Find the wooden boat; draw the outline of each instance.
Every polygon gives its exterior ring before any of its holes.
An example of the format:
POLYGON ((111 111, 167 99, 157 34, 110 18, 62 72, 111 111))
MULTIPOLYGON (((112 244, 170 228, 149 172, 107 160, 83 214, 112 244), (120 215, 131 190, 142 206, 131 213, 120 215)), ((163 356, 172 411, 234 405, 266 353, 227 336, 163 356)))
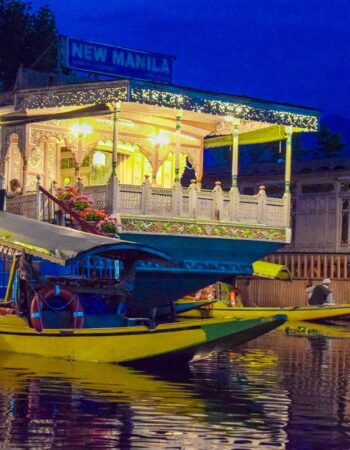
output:
POLYGON ((279 307, 229 307, 221 301, 214 302, 211 309, 203 309, 190 311, 186 313, 186 317, 232 318, 239 319, 249 319, 267 317, 278 314, 283 314, 287 316, 288 320, 299 321, 311 321, 326 320, 340 318, 350 315, 350 304, 315 306, 301 306, 279 307))
POLYGON ((128 310, 128 285, 136 283, 133 267, 138 261, 151 261, 160 264, 171 264, 172 260, 163 252, 145 245, 86 233, 32 220, 0 211, 0 252, 12 261, 4 300, 0 308, 0 352, 11 352, 85 361, 116 362, 127 362, 167 354, 181 354, 188 358, 192 357, 198 346, 231 336, 232 343, 241 343, 276 328, 286 320, 285 316, 244 320, 228 318, 205 320, 201 319, 172 322, 153 323, 152 313, 147 317, 130 317, 128 310), (40 274, 35 273, 35 264, 40 264, 40 274), (107 271, 111 277, 105 278, 107 271))

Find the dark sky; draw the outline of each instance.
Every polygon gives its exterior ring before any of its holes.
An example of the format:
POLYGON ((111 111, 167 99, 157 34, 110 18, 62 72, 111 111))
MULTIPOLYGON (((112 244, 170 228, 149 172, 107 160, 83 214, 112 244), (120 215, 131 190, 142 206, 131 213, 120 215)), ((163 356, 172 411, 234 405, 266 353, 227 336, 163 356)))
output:
POLYGON ((176 55, 174 70, 174 83, 181 85, 302 105, 323 109, 326 114, 340 114, 350 119, 350 0, 172 0, 32 0, 34 8, 46 2, 55 13, 60 33, 74 37, 122 46, 176 55))

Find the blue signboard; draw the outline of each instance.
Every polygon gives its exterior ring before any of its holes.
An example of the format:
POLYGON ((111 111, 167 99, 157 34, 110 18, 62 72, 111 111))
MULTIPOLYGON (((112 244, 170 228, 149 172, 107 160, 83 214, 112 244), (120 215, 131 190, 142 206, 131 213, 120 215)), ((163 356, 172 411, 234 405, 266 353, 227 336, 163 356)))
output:
POLYGON ((82 71, 86 71, 97 74, 127 78, 134 78, 171 83, 174 57, 167 55, 136 50, 103 44, 66 37, 62 37, 62 46, 61 50, 64 57, 63 64, 68 68, 82 71))

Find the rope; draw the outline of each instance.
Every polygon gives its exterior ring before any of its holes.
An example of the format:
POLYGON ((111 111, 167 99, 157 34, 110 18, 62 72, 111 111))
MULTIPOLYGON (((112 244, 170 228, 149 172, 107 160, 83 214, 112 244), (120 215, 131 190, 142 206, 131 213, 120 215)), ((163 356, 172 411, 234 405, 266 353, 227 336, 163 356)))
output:
POLYGON ((69 306, 72 301, 77 297, 75 296, 77 295, 73 294, 70 300, 62 306, 56 308, 48 304, 45 298, 39 293, 37 293, 45 305, 50 309, 54 311, 60 311, 64 310, 67 306, 69 306))

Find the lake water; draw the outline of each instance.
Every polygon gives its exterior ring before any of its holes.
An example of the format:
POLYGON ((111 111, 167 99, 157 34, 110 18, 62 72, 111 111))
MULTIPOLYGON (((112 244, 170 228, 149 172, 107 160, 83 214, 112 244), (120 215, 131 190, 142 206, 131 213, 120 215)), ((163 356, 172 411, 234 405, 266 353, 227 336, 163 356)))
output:
POLYGON ((31 449, 199 449, 350 449, 350 329, 343 331, 339 328, 311 326, 307 328, 303 325, 290 325, 287 331, 278 330, 239 347, 228 348, 186 368, 171 371, 164 368, 161 373, 149 373, 114 365, 78 363, 8 354, 0 354, 0 449, 31 449))

